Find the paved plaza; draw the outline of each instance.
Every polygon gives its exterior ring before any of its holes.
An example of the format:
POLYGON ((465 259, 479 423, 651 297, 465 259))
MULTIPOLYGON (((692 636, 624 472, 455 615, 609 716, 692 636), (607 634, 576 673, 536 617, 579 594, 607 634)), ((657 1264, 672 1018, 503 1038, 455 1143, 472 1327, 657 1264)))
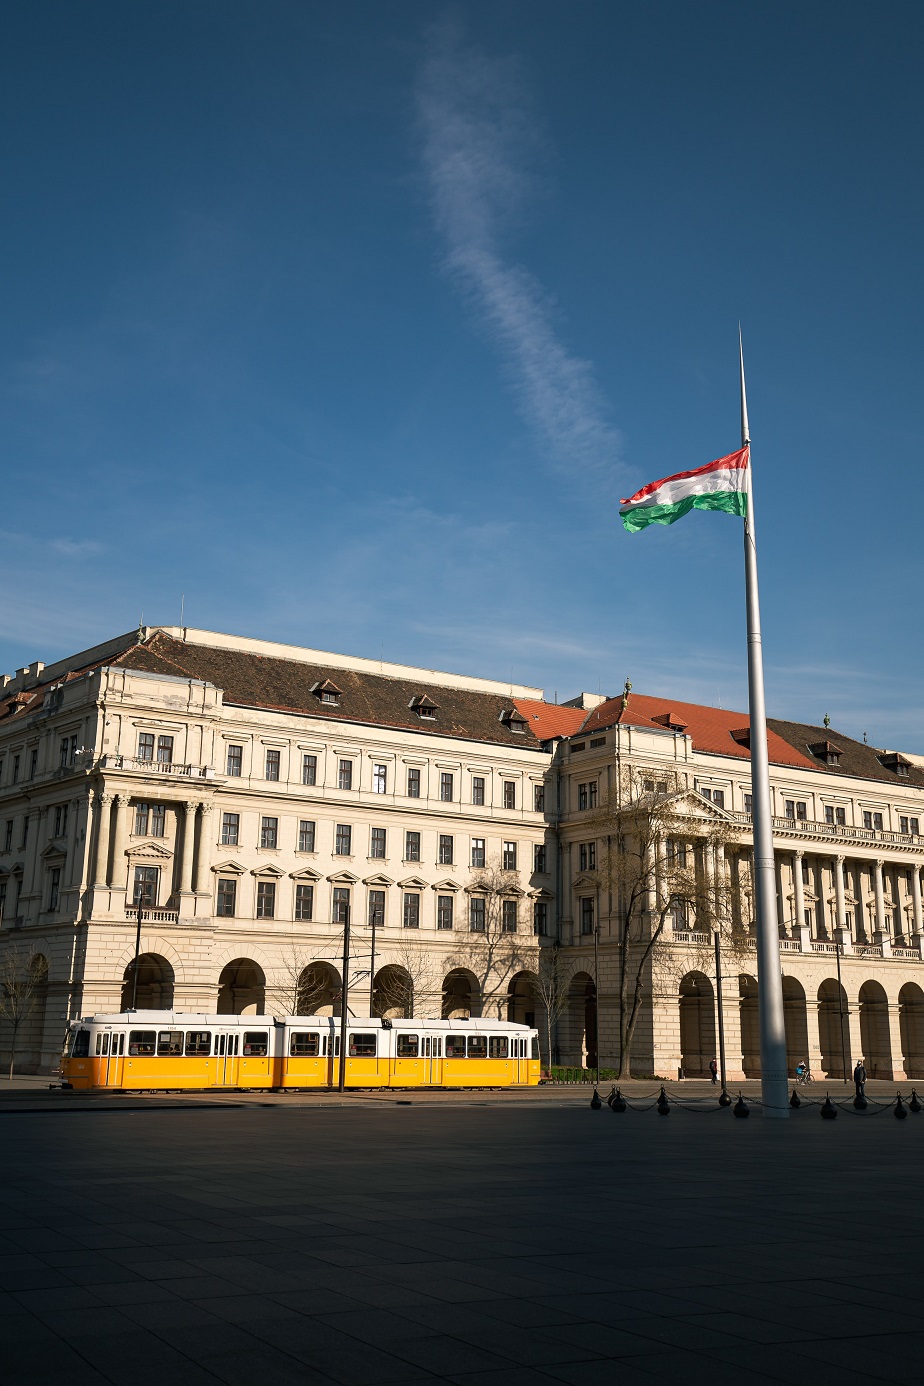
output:
POLYGON ((21 1085, 0 1104, 4 1176, 0 1192, 0 1375, 5 1383, 156 1386, 369 1386, 452 1381, 460 1386, 628 1386, 656 1381, 838 1383, 919 1379, 924 1359, 924 1217, 916 1199, 924 1142, 924 1113, 901 1122, 876 1108, 827 1123, 811 1107, 787 1122, 736 1119, 713 1108, 636 1112, 590 1111, 584 1090, 458 1097, 454 1101, 345 1099, 345 1105, 243 1104, 136 1098, 74 1103, 21 1085))

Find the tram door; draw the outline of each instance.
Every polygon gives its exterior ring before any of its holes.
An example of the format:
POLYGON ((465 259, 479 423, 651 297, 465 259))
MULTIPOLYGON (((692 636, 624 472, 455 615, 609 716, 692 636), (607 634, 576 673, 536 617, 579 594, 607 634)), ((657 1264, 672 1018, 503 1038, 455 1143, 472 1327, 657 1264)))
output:
POLYGON ((424 1060, 424 1081, 430 1085, 441 1086, 443 1078, 442 1067, 442 1036, 434 1035, 422 1036, 422 1041, 424 1060))
POLYGON ((101 1034, 97 1034, 97 1042, 101 1049, 99 1075, 100 1084, 109 1087, 121 1087, 122 1083, 124 1063, 125 1033, 112 1030, 108 1028, 101 1034))
POLYGON ((526 1082, 525 1046, 526 1042, 522 1037, 514 1035, 511 1040, 514 1061, 513 1068, 513 1082, 517 1084, 526 1082))
POLYGON ((215 1037, 214 1061, 215 1065, 215 1082, 217 1086, 237 1086, 239 1078, 239 1050, 240 1038, 239 1031, 219 1031, 215 1037))

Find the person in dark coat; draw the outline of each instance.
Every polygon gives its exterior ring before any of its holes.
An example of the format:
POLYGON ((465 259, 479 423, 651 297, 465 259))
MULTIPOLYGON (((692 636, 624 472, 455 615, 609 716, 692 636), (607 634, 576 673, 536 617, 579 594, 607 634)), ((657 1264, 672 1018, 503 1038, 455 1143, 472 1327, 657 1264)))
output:
POLYGON ((856 1096, 860 1097, 865 1096, 865 1083, 867 1079, 867 1071, 861 1058, 857 1062, 853 1074, 856 1092, 856 1096))
POLYGON ((718 1067, 716 1059, 714 1057, 709 1064, 709 1069, 711 1076, 711 1081, 714 1086, 717 1083, 718 1067))

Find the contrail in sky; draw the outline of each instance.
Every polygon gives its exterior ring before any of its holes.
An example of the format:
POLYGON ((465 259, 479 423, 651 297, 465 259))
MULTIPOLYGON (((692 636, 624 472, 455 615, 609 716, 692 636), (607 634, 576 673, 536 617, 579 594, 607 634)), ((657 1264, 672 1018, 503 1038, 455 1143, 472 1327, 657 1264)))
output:
POLYGON ((621 437, 611 424, 590 363, 571 354, 554 329, 552 300, 537 279, 522 266, 505 259, 500 244, 503 233, 522 213, 535 184, 528 168, 539 147, 527 97, 512 61, 492 58, 462 45, 452 24, 435 28, 416 91, 423 142, 423 160, 429 183, 435 221, 447 245, 446 267, 463 287, 505 363, 523 417, 540 440, 550 460, 563 469, 597 470, 617 462, 621 437))

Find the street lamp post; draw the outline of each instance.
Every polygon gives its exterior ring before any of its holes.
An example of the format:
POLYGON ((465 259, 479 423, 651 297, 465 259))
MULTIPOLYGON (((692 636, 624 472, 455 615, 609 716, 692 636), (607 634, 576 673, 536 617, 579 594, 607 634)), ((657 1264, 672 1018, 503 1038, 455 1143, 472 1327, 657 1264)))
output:
POLYGON ((370 990, 370 998, 369 1013, 370 1017, 374 1016, 375 963, 376 955, 376 932, 379 910, 377 905, 373 905, 370 910, 371 934, 370 990))
POLYGON ((848 1080, 847 1051, 845 1032, 845 1016, 843 1004, 843 998, 844 994, 841 979, 841 947, 840 940, 836 938, 835 945, 837 978, 838 986, 838 1003, 840 1023, 840 1032, 842 1055, 843 1080, 846 1084, 848 1080))
POLYGON ((724 1020, 720 942, 720 931, 714 930, 717 1012, 722 1093, 726 1093, 726 1059, 724 1029, 724 1020))
POLYGON ((134 1012, 137 1008, 137 1000, 138 978, 141 933, 143 910, 143 887, 140 882, 137 888, 137 918, 133 973, 132 1005, 130 1009, 134 1012))
POLYGON ((340 1057, 338 1090, 343 1093, 345 1089, 346 1063, 346 1034, 348 1007, 350 951, 350 906, 348 902, 341 902, 340 906, 344 929, 344 937, 342 971, 340 1030, 340 1057))

